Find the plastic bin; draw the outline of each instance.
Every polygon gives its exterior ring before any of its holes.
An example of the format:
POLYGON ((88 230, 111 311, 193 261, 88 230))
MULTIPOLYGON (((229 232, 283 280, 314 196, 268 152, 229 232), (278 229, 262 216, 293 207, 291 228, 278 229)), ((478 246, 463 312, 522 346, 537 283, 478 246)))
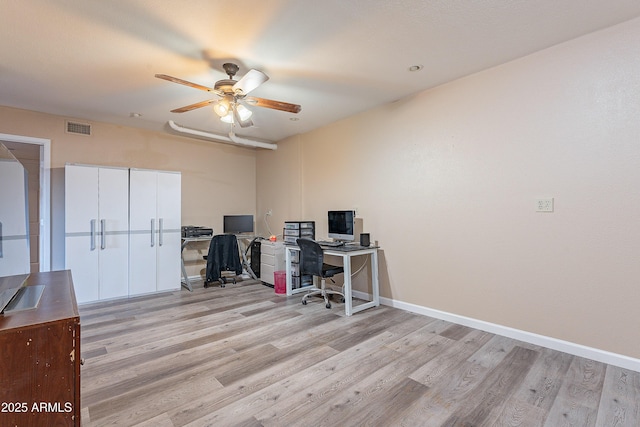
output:
POLYGON ((275 271, 274 274, 274 287, 275 293, 280 294, 286 294, 286 272, 284 271, 275 271))

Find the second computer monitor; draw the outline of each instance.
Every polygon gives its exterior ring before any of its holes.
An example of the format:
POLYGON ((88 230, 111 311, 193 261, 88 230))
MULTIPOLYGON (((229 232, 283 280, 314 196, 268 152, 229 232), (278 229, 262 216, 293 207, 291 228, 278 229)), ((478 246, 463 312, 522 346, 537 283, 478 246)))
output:
POLYGON ((351 210, 337 210, 335 211, 328 211, 328 237, 336 240, 345 241, 355 241, 355 211, 351 210))
POLYGON ((253 215, 224 215, 223 220, 223 232, 226 234, 252 234, 254 231, 254 224, 253 215))

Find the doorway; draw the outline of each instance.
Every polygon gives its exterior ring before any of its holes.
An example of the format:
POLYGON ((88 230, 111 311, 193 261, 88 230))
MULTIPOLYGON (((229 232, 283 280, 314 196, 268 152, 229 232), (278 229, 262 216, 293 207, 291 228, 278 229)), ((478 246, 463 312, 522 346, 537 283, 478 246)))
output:
POLYGON ((28 173, 29 222, 30 254, 31 272, 46 271, 51 271, 51 226, 50 215, 51 209, 50 194, 50 140, 46 139, 6 134, 0 134, 0 140, 24 166, 28 173))

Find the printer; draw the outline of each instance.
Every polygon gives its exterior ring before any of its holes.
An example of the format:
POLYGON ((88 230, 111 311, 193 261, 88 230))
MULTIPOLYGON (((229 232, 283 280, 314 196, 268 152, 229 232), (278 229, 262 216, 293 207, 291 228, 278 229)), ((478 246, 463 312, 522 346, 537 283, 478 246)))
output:
POLYGON ((209 237, 213 236, 213 229, 211 228, 199 226, 194 226, 188 225, 190 226, 182 226, 181 228, 182 238, 205 237, 209 237))

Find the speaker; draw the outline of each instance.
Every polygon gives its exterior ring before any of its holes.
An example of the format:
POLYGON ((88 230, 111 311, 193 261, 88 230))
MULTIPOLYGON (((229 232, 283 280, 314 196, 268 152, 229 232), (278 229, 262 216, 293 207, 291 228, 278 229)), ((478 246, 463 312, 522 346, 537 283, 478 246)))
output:
POLYGON ((368 247, 370 244, 370 234, 368 233, 361 233, 360 236, 360 245, 363 246, 368 247))

